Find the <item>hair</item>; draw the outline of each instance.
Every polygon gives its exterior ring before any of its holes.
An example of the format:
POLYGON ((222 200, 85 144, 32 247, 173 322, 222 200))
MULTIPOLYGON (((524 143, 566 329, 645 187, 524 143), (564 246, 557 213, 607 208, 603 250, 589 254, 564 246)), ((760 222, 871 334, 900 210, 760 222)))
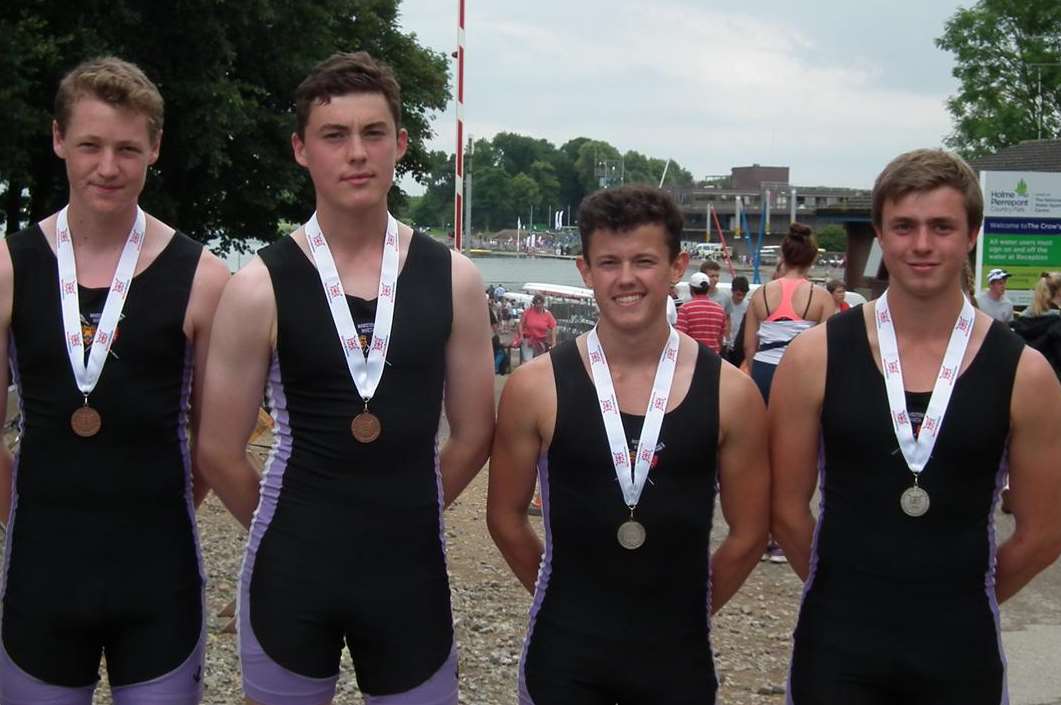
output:
POLYGON ((646 224, 655 224, 664 227, 671 262, 677 258, 681 250, 681 235, 684 224, 683 215, 670 194, 660 189, 645 185, 630 185, 617 188, 600 190, 586 197, 580 205, 578 214, 583 256, 587 262, 591 235, 598 230, 608 230, 620 233, 629 231, 646 224))
POLYGON ((844 282, 838 279, 833 278, 829 280, 826 284, 826 290, 831 294, 835 292, 839 288, 844 288, 846 291, 846 286, 844 282))
POLYGON ((545 303, 545 297, 541 294, 535 294, 532 298, 532 305, 543 304, 545 303))
POLYGON ((328 104, 333 97, 367 93, 382 95, 387 102, 397 130, 401 128, 401 93, 399 84, 390 66, 375 59, 365 51, 336 53, 315 66, 295 91, 296 133, 303 139, 312 108, 317 104, 328 104))
POLYGON ((808 226, 798 223, 792 223, 787 234, 783 240, 781 246, 782 257, 786 265, 802 270, 811 267, 818 255, 818 245, 812 230, 808 226))
POLYGON ((721 268, 720 264, 716 261, 711 259, 707 259, 701 263, 699 270, 701 273, 720 272, 721 268))
POLYGON ((153 142, 157 140, 163 128, 164 112, 164 101, 157 87, 137 65, 112 56, 104 56, 82 62, 64 76, 59 85, 55 99, 54 117, 61 135, 66 133, 76 102, 85 97, 92 97, 115 107, 142 114, 147 118, 149 139, 153 142))
POLYGON ((749 283, 747 277, 741 275, 733 278, 731 285, 731 292, 739 291, 746 294, 749 290, 749 283))
POLYGON ((900 155, 890 162, 879 175, 873 187, 871 212, 873 225, 880 230, 882 226, 883 207, 887 203, 893 203, 911 193, 931 191, 943 187, 952 187, 963 195, 968 225, 971 231, 980 229, 983 219, 983 197, 976 174, 966 162, 955 154, 939 149, 918 149, 900 155))
POLYGON ((1056 307, 1051 303, 1061 291, 1061 272, 1042 272, 1034 290, 1032 303, 1026 308, 1022 315, 1029 316, 1036 316, 1043 315, 1056 307))

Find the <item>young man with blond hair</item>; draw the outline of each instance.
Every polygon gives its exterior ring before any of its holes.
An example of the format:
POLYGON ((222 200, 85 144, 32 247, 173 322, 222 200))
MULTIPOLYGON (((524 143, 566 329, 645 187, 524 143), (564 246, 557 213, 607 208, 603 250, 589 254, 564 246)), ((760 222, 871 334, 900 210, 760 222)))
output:
POLYGON ((917 150, 896 157, 877 178, 872 197, 873 222, 890 280, 882 298, 840 314, 797 337, 782 360, 774 380, 769 412, 773 478, 773 534, 806 586, 795 635, 789 693, 793 705, 868 703, 883 705, 998 705, 1007 703, 1006 664, 1001 645, 998 604, 1013 596, 1061 553, 1061 478, 1056 461, 1061 455, 1061 386, 1043 357, 970 303, 962 290, 962 266, 976 242, 982 219, 983 201, 975 174, 960 158, 939 150, 917 150), (1000 547, 995 543, 994 511, 1008 472, 1016 531, 1000 547), (816 488, 822 493, 817 518, 808 507, 816 488))
POLYGON ((493 430, 493 370, 489 323, 481 278, 471 261, 399 222, 388 213, 388 194, 409 137, 401 125, 400 88, 390 68, 363 52, 336 54, 317 65, 295 91, 296 128, 291 140, 296 161, 308 171, 316 193, 315 212, 301 228, 263 250, 224 290, 207 368, 208 410, 200 446, 203 466, 219 498, 250 533, 241 576, 237 619, 244 690, 250 702, 265 705, 323 705, 334 697, 342 647, 348 647, 366 703, 457 705, 457 661, 446 564, 442 513, 485 463, 493 430), (254 428, 263 388, 276 425, 274 447, 261 479, 246 459, 245 444, 254 428), (440 449, 436 438, 444 405, 451 435, 440 449))
POLYGON ((163 99, 138 66, 110 57, 83 62, 60 83, 52 128, 54 153, 66 163, 70 202, 62 210, 0 242, 0 396, 7 394, 9 366, 19 393, 22 416, 18 459, 0 450, 0 514, 7 519, 0 661, 0 702, 4 705, 89 705, 103 654, 114 702, 120 705, 154 704, 193 705, 201 698, 205 640, 203 605, 204 574, 199 556, 194 509, 208 491, 192 461, 193 441, 201 417, 203 368, 214 309, 229 273, 204 247, 139 209, 138 202, 150 165, 158 159, 163 125, 163 99))

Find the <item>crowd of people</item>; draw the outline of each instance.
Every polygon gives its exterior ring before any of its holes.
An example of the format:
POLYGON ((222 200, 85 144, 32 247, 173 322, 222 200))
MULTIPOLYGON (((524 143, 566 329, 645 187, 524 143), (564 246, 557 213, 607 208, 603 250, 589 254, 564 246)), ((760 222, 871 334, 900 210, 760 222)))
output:
POLYGON ((490 459, 486 523, 515 577, 533 595, 515 697, 523 705, 677 705, 716 702, 711 618, 740 588, 772 541, 805 585, 792 651, 788 699, 795 705, 995 705, 1009 701, 998 608, 1061 554, 1061 386, 1047 358, 1056 347, 1061 276, 1044 275, 1023 326, 1030 345, 968 301, 962 273, 982 223, 983 202, 975 175, 960 158, 939 150, 909 151, 887 164, 874 185, 872 217, 890 282, 881 298, 838 314, 832 293, 806 280, 817 251, 812 232, 795 224, 785 241, 778 277, 749 296, 747 281, 734 280, 729 297, 719 292, 717 265, 692 275, 693 299, 667 321, 668 294, 686 271, 681 211, 666 191, 626 185, 588 195, 577 212, 583 254, 575 263, 599 305, 599 321, 589 333, 557 345, 555 321, 537 297, 518 324, 527 359, 508 379, 495 413, 496 357, 481 277, 470 260, 397 221, 387 209, 396 164, 407 148, 398 83, 389 68, 362 52, 336 54, 317 65, 296 89, 293 157, 314 183, 313 215, 234 276, 202 246, 140 209, 138 201, 163 140, 163 97, 139 68, 113 57, 86 61, 62 79, 52 126, 54 151, 66 164, 70 197, 66 207, 0 242, 0 376, 11 375, 23 405, 18 458, 0 450, 0 515, 7 520, 0 637, 0 705, 90 704, 103 656, 115 704, 195 705, 202 698, 205 660, 204 569, 194 512, 211 491, 247 531, 236 618, 243 691, 250 705, 322 705, 334 699, 342 649, 349 651, 366 704, 457 705, 460 691, 442 514, 490 459), (273 449, 260 476, 245 454, 263 400, 275 423, 273 449), (996 546, 993 512, 1008 478, 1016 530, 996 546), (544 540, 526 512, 539 486, 544 540), (729 530, 711 550, 716 500, 729 530), (436 442, 443 409, 450 435, 436 442))

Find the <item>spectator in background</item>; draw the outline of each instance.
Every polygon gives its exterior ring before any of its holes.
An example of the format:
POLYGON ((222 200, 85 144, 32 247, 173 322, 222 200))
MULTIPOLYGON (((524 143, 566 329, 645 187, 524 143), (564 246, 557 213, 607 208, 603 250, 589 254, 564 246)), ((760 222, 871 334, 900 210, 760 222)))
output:
POLYGON ((689 286, 692 298, 678 310, 675 328, 708 347, 719 355, 725 338, 727 316, 721 305, 709 299, 710 280, 707 274, 698 271, 690 277, 689 286))
POLYGON ((727 317, 731 315, 731 309, 732 303, 730 295, 718 288, 718 284, 720 279, 721 267, 717 261, 709 259, 703 262, 700 266, 700 272, 707 276, 709 283, 709 287, 707 291, 708 298, 721 306, 726 313, 727 317))
POLYGON ((745 314, 750 303, 747 295, 749 291, 749 284, 747 278, 742 275, 733 278, 731 285, 731 302, 725 348, 727 355, 731 355, 738 342, 738 333, 741 328, 745 314))
POLYGON ((996 320, 1009 324, 1013 319, 1013 302, 1005 296, 1007 281, 1011 275, 1002 268, 991 269, 987 276, 988 290, 976 298, 979 308, 996 320))
POLYGON ((532 306, 523 313, 519 326, 521 341, 521 363, 548 352, 557 343, 557 322, 551 313, 545 309, 545 300, 541 294, 536 294, 532 299, 532 306))
POLYGON ((1061 380, 1061 272, 1042 273, 1034 291, 1032 303, 1017 317, 1010 324, 1011 328, 1031 347, 1042 353, 1061 380))
POLYGON ((846 288, 843 282, 838 279, 830 279, 826 285, 826 289, 833 299, 836 307, 836 313, 840 313, 848 310, 851 306, 845 301, 846 288))

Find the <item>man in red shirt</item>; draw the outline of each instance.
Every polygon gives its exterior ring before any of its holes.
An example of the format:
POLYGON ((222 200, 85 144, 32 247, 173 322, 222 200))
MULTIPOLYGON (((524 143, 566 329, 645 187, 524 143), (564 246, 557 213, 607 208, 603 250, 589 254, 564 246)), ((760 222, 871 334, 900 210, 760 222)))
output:
POLYGON ((726 332, 727 317, 724 309, 708 297, 710 282, 708 275, 698 271, 692 275, 689 281, 692 298, 678 309, 676 328, 708 347, 716 353, 720 352, 726 332))

